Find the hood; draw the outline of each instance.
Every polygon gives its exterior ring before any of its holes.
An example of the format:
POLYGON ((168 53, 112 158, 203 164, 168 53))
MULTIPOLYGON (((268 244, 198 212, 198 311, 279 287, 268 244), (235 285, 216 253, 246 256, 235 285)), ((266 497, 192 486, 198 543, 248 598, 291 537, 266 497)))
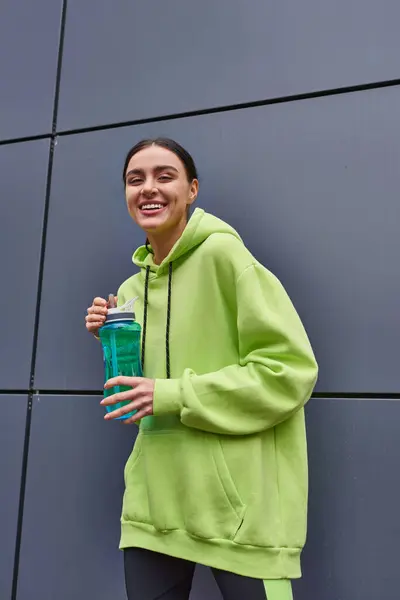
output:
POLYGON ((205 241, 211 235, 215 233, 219 233, 231 235, 242 241, 239 235, 233 228, 223 221, 201 209, 197 208, 189 220, 184 232, 173 247, 168 255, 160 265, 156 265, 153 260, 153 254, 144 246, 139 247, 135 252, 132 258, 134 264, 141 268, 150 267, 150 270, 159 274, 168 269, 168 264, 181 257, 205 241))

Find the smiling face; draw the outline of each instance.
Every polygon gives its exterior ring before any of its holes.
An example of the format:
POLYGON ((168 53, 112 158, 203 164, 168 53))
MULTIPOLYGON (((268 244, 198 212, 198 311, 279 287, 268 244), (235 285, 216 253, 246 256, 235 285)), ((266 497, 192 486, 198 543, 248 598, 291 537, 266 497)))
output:
POLYGON ((184 228, 187 220, 187 209, 196 199, 198 188, 198 180, 189 181, 185 166, 174 152, 156 145, 152 145, 134 154, 128 164, 125 175, 125 191, 128 210, 131 217, 145 232, 153 237, 171 231, 184 228))

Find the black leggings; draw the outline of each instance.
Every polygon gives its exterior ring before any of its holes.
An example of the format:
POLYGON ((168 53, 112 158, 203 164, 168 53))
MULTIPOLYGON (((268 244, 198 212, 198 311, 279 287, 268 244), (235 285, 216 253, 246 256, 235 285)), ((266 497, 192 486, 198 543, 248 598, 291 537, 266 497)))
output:
MULTIPOLYGON (((188 600, 190 594, 195 567, 194 563, 184 560, 138 548, 129 548, 124 550, 124 557, 125 577, 128 600, 188 600)), ((274 600, 283 596, 268 593, 268 599, 266 589, 262 580, 249 578, 212 568, 212 571, 223 598, 225 600, 274 600)), ((282 582, 290 586, 290 582, 282 582)))

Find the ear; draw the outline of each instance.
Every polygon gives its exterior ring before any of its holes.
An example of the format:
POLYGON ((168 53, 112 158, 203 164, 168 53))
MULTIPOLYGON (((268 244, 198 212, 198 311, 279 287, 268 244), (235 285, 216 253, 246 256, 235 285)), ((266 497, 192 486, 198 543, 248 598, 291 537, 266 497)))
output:
POLYGON ((190 205, 194 203, 197 197, 199 188, 199 183, 197 179, 193 179, 193 180, 190 185, 189 195, 189 199, 188 204, 190 205))

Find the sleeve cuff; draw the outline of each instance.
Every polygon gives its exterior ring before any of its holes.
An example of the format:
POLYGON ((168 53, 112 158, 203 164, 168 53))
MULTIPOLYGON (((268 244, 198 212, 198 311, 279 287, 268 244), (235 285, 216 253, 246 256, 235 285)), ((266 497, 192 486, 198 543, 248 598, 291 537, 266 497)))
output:
POLYGON ((180 414, 182 406, 181 401, 180 379, 156 379, 155 384, 153 407, 153 415, 158 416, 169 414, 180 414))

